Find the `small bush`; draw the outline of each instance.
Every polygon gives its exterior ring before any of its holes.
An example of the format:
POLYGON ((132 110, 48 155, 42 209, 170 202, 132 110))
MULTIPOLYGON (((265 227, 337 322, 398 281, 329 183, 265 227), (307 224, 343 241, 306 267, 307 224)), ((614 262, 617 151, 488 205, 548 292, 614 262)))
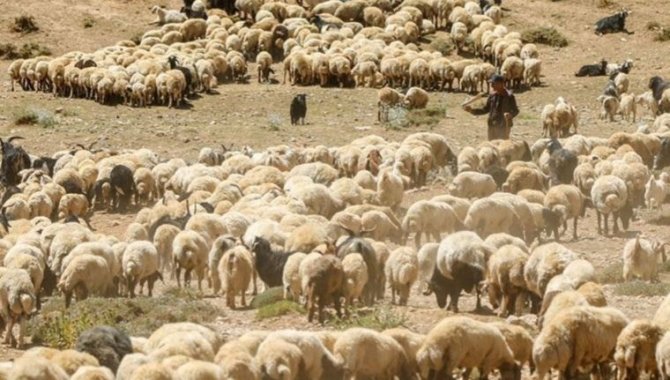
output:
POLYGON ((377 330, 379 331, 404 326, 408 319, 405 312, 398 312, 388 306, 381 307, 358 309, 351 314, 349 318, 341 319, 336 318, 325 323, 338 330, 345 330, 354 327, 362 327, 377 330))
POLYGON ((670 41, 670 27, 666 27, 668 28, 660 28, 659 32, 658 33, 655 37, 655 41, 661 42, 665 42, 670 41))
POLYGON ((387 129, 396 130, 410 126, 409 117, 409 110, 402 106, 394 106, 390 107, 386 110, 387 116, 387 121, 385 125, 387 129))
POLYGON ((524 43, 535 43, 547 45, 555 47, 564 47, 568 45, 568 40, 553 27, 539 27, 537 28, 531 29, 523 31, 521 36, 524 43))
POLYGON ((31 58, 42 55, 46 56, 51 55, 51 51, 47 48, 36 43, 29 43, 23 44, 19 49, 15 44, 11 43, 7 43, 5 44, 0 44, 0 59, 5 59, 10 60, 22 58, 23 59, 31 58))
POLYGON ((290 314, 304 314, 305 312, 304 308, 300 305, 294 302, 285 300, 281 300, 281 301, 260 307, 256 313, 256 320, 262 320, 285 315, 290 314))
POLYGON ((29 16, 21 15, 23 16, 16 17, 13 24, 10 28, 12 32, 25 34, 35 32, 39 30, 38 26, 37 26, 33 17, 29 16))
POLYGON ((15 125, 38 125, 44 128, 51 127, 56 124, 56 121, 53 114, 49 111, 41 109, 28 108, 18 111, 14 116, 13 121, 15 125))
POLYGON ((449 56, 453 52, 456 47, 450 38, 445 38, 435 37, 430 43, 430 48, 435 51, 440 52, 444 56, 449 56))
POLYGON ((258 309, 264 306, 270 305, 278 302, 283 300, 283 288, 280 286, 268 289, 262 293, 259 294, 252 299, 250 303, 251 308, 258 309))
POLYGON ((167 323, 185 322, 202 323, 212 322, 217 316, 222 315, 222 310, 204 300, 177 297, 167 294, 156 297, 139 297, 134 299, 118 298, 92 298, 76 303, 66 311, 62 298, 52 298, 48 303, 44 304, 40 314, 32 319, 28 325, 28 330, 32 337, 32 343, 60 349, 72 348, 81 332, 94 326, 101 325, 114 325, 134 336, 148 336, 159 327, 167 323))
POLYGON ((431 127, 433 127, 438 124, 440 120, 444 117, 444 109, 440 107, 430 107, 428 108, 411 110, 408 114, 408 120, 410 125, 419 126, 425 125, 431 127))
POLYGON ((666 296, 670 291, 670 284, 664 283, 650 283, 642 281, 634 281, 632 282, 628 282, 617 284, 614 288, 614 293, 621 296, 645 296, 649 297, 654 296, 666 296))
POLYGON ((658 22, 654 21, 649 21, 646 25, 646 29, 650 31, 660 30, 661 26, 658 22))
POLYGON ((91 16, 85 16, 83 22, 83 27, 86 28, 90 28, 94 26, 95 24, 95 19, 91 16))
POLYGON ((619 262, 609 265, 598 272, 596 276, 597 278, 597 282, 604 284, 621 283, 623 280, 623 264, 619 262))

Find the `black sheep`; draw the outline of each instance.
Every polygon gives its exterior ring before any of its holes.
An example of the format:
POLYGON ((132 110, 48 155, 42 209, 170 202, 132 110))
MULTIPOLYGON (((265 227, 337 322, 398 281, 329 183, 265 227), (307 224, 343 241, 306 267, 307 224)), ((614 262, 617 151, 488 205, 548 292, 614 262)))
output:
POLYGON ((655 170, 661 170, 667 166, 670 166, 670 138, 667 137, 662 139, 661 143, 661 147, 654 159, 654 163, 653 168, 655 170))
POLYGON ((547 148, 550 155, 549 162, 550 175, 552 186, 559 184, 571 184, 573 179, 573 173, 578 164, 577 156, 572 152, 563 148, 559 141, 553 138, 548 144, 547 148))
POLYGON ((434 293, 436 298, 437 303, 440 308, 448 307, 446 309, 458 313, 458 301, 462 290, 469 292, 476 291, 476 308, 478 311, 481 307, 480 291, 479 286, 480 282, 484 280, 484 274, 481 269, 464 262, 457 261, 453 268, 453 279, 449 279, 442 274, 437 267, 434 269, 433 274, 428 286, 428 292, 424 295, 434 293), (447 307, 447 295, 450 299, 449 303, 447 307))
POLYGON ((337 246, 337 256, 341 259, 352 253, 357 253, 361 255, 366 264, 368 272, 368 281, 363 290, 362 298, 367 305, 372 305, 376 297, 383 298, 384 268, 380 268, 375 251, 371 244, 363 238, 350 236, 337 246))
POLYGON ((283 282, 282 280, 283 270, 287 260, 294 252, 273 251, 272 247, 269 241, 261 237, 256 237, 251 247, 252 252, 256 255, 256 270, 261 280, 265 283, 267 287, 271 287, 282 286, 283 282))
POLYGON ((6 186, 11 186, 19 184, 21 180, 18 173, 23 170, 31 167, 31 162, 29 156, 22 147, 18 147, 12 144, 12 141, 18 139, 23 139, 23 137, 17 136, 13 136, 4 141, 0 138, 0 148, 2 155, 2 160, 0 164, 0 182, 6 186))
POLYGON ((292 125, 296 125, 300 120, 302 125, 306 124, 305 123, 305 118, 307 110, 306 99, 306 94, 297 94, 293 99, 290 106, 290 116, 292 125))
POLYGON ((97 359, 100 365, 104 366, 115 372, 124 356, 133 353, 131 341, 128 335, 124 332, 116 328, 109 326, 98 326, 83 332, 78 338, 75 347, 77 351, 88 353, 97 359))
POLYGON ((583 65, 574 76, 580 77, 589 76, 589 77, 596 76, 605 76, 606 74, 607 61, 603 59, 599 64, 595 64, 583 65))
POLYGON ((601 19, 596 22, 595 32, 599 35, 610 33, 623 32, 630 34, 633 34, 627 30, 625 26, 626 17, 631 13, 627 10, 623 10, 615 14, 601 19))
POLYGON ((184 66, 180 66, 178 61, 175 56, 168 57, 168 62, 171 69, 178 70, 182 72, 184 76, 186 84, 186 90, 182 97, 184 101, 190 95, 192 82, 192 75, 190 70, 184 66))
POLYGON ((110 182, 110 195, 112 207, 115 211, 120 209, 125 210, 130 205, 132 197, 136 195, 137 190, 135 184, 132 170, 123 165, 117 165, 111 169, 109 184, 110 182))

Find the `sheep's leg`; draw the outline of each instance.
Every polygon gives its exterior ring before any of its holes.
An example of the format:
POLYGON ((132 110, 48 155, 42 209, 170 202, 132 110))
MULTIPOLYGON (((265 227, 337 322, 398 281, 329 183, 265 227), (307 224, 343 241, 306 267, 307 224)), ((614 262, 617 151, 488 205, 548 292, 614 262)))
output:
POLYGON ((193 270, 189 268, 190 269, 186 269, 184 275, 184 286, 186 287, 190 287, 191 275, 191 271, 193 270))
POLYGON ((573 240, 577 240, 578 238, 577 231, 578 219, 579 218, 575 217, 573 223, 573 240))
POLYGON ((618 224, 619 214, 618 212, 617 212, 613 214, 613 234, 618 234, 619 232, 618 224))
POLYGON ((342 307, 340 297, 341 299, 340 295, 336 295, 333 297, 333 301, 336 312, 336 315, 339 317, 337 318, 342 318, 342 307))
POLYGON ((395 305, 396 303, 396 291, 394 286, 391 286, 392 303, 393 304, 395 305))
POLYGON ((507 316, 509 306, 510 302, 510 299, 506 292, 503 292, 502 297, 501 303, 499 307, 498 316, 499 317, 503 318, 507 316))
POLYGON ((9 345, 10 345, 13 339, 12 332, 14 324, 14 318, 10 316, 8 319, 5 333, 4 344, 9 345))
POLYGON ((24 338, 26 323, 26 319, 25 317, 21 317, 19 323, 19 328, 17 342, 17 349, 21 349, 23 347, 24 343, 24 338))
POLYGON ((601 213, 597 210, 596 209, 597 220, 597 224, 598 234, 601 234, 602 236, 601 221, 601 213))
MULTIPOLYGON (((241 291, 241 305, 242 307, 246 307, 247 306, 246 301, 246 288, 242 290, 241 291)), ((298 299, 296 296, 296 300, 298 299)))
POLYGON ((175 263, 175 269, 174 271, 177 282, 179 288, 181 288, 181 279, 180 281, 181 273, 181 267, 177 264, 179 263, 175 263))

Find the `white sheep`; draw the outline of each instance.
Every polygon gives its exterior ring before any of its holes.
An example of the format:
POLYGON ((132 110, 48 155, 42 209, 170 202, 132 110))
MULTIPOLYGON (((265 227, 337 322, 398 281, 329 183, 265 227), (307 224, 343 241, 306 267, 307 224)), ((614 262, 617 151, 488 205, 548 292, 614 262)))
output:
POLYGON ((634 276, 639 276, 642 280, 651 281, 658 280, 658 266, 659 256, 665 262, 665 254, 664 249, 665 245, 657 241, 651 241, 647 239, 641 239, 639 235, 634 239, 629 240, 624 247, 623 252, 623 278, 626 282, 632 280, 634 276))
POLYGON ((259 347, 257 356, 260 356, 264 344, 268 344, 275 341, 283 341, 292 345, 298 348, 302 355, 302 370, 306 378, 314 379, 325 378, 342 378, 341 366, 342 362, 334 357, 315 334, 306 331, 286 330, 270 333, 259 347))
POLYGON ((184 278, 184 286, 190 286, 191 272, 194 270, 198 280, 198 289, 202 291, 202 280, 204 277, 208 262, 208 256, 209 250, 207 242, 198 232, 185 230, 180 232, 174 239, 172 247, 172 251, 175 275, 179 286, 181 287, 181 270, 185 269, 184 278))
POLYGON ((577 368, 589 365, 596 365, 607 360, 615 348, 618 335, 629 322, 627 317, 620 311, 611 307, 600 308, 589 306, 578 306, 567 309, 545 325, 533 344, 533 361, 536 367, 538 379, 544 380, 550 369, 555 368, 561 373, 565 373, 567 377, 572 378, 577 375, 577 368))
POLYGON ((391 378, 395 376, 402 378, 411 378, 411 367, 402 346, 391 337, 370 329, 358 328, 350 328, 339 335, 333 349, 333 353, 338 361, 343 363, 344 373, 344 378, 356 377, 391 378))
POLYGON ((436 266, 437 254, 439 246, 439 243, 425 243, 419 250, 417 254, 420 286, 419 289, 422 292, 426 291, 433 275, 436 266))
POLYGON ((141 291, 143 285, 147 281, 149 297, 153 295, 153 288, 155 281, 163 278, 158 271, 158 252, 152 243, 145 241, 135 241, 127 245, 123 253, 122 260, 122 273, 126 281, 127 289, 131 298, 135 296, 135 286, 139 283, 141 291))
POLYGON ((406 306, 412 284, 418 279, 418 261, 416 253, 412 248, 406 247, 400 247, 392 252, 385 265, 385 272, 386 278, 390 285, 392 293, 392 303, 396 305, 396 292, 399 296, 398 304, 406 306))
POLYGON ((225 252, 218 264, 218 269, 222 284, 226 294, 226 305, 232 309, 235 309, 235 294, 241 293, 241 301, 242 307, 246 307, 246 300, 245 293, 251 280, 252 275, 254 271, 252 254, 243 246, 237 246, 225 252))
MULTIPOLYGON (((605 175, 600 177, 595 181, 591 191, 591 199, 596 210, 597 216, 598 232, 602 234, 601 223, 601 215, 604 220, 604 233, 608 234, 608 218, 609 214, 613 214, 614 234, 618 233, 618 228, 617 219, 622 216, 621 214, 626 211, 629 202, 628 198, 629 196, 627 187, 625 182, 618 177, 611 175, 605 175)), ((621 218, 625 229, 627 226, 627 220, 621 218)))
POLYGON ((670 329, 670 295, 667 295, 657 310, 652 321, 667 330, 670 329))
POLYGON ((541 84, 540 77, 541 79, 542 61, 535 58, 530 58, 523 61, 524 69, 523 75, 524 81, 528 86, 536 86, 541 84))
POLYGON ((423 344, 416 354, 416 358, 422 379, 429 378, 429 373, 446 373, 449 377, 456 368, 465 368, 467 375, 474 368, 478 369, 481 376, 486 377, 492 371, 499 369, 502 379, 513 379, 520 370, 514 359, 514 354, 508 345, 499 329, 489 324, 466 317, 455 316, 446 318, 434 326, 426 336, 423 344))
POLYGON ((524 276, 523 278, 524 266, 528 259, 528 254, 518 247, 513 245, 506 245, 496 250, 491 256, 488 261, 487 276, 487 288, 489 300, 494 307, 499 305, 498 315, 502 317, 512 313, 516 304, 516 297, 525 290, 526 286, 524 276))
POLYGON ((421 247, 421 238, 424 233, 436 242, 441 240, 441 233, 453 233, 460 224, 458 217, 453 209, 447 204, 439 201, 421 200, 412 204, 409 208, 402 222, 403 238, 403 242, 406 242, 407 238, 410 233, 414 233, 414 241, 417 248, 421 247))
POLYGON ((158 18, 154 23, 157 23, 158 25, 162 25, 170 23, 181 23, 187 20, 188 18, 186 15, 175 10, 167 10, 156 5, 156 6, 152 7, 152 13, 156 14, 158 18))
POLYGON ((617 111, 621 115, 624 120, 629 121, 631 116, 634 123, 636 120, 636 96, 632 93, 623 93, 620 97, 619 107, 617 111))
POLYGON ((476 172, 462 172, 464 173, 459 173, 448 187, 448 193, 456 197, 467 198, 481 198, 486 197, 492 194, 496 191, 497 186, 492 176, 476 172))
POLYGON ((661 380, 668 380, 670 377, 670 332, 666 332, 662 339, 658 343, 656 349, 655 356, 657 364, 658 370, 661 380))
POLYGON ((36 292, 31 280, 27 272, 21 269, 2 269, 0 272, 0 315, 5 325, 5 332, 4 343, 14 345, 20 349, 23 345, 26 321, 33 312, 36 306, 36 292), (17 339, 14 336, 12 330, 16 322, 20 325, 17 339))
POLYGON ((299 270, 301 262, 307 257, 307 254, 300 252, 296 252, 290 256, 285 263, 282 278, 282 282, 284 290, 284 299, 289 299, 289 295, 293 300, 298 301, 302 292, 301 281, 299 270))
MULTIPOLYGON (((362 256, 356 252, 345 256, 342 261, 345 282, 343 288, 343 293, 345 300, 345 306, 347 311, 350 309, 354 299, 361 300, 361 298, 364 288, 368 281, 368 268, 362 256)), ((295 254, 291 256, 292 258, 295 254)))
POLYGON ((657 345, 662 338, 665 331, 660 327, 650 321, 645 319, 631 321, 620 333, 617 340, 614 358, 620 378, 629 378, 631 373, 635 376, 639 376, 644 372, 651 374, 655 373, 658 368, 656 358, 656 349, 657 345))
POLYGON ((647 207, 650 211, 656 207, 662 210, 662 205, 667 196, 670 192, 670 176, 666 173, 661 173, 658 180, 651 176, 645 186, 645 191, 644 196, 647 207))
POLYGON ((202 361, 190 361, 176 369, 176 375, 177 379, 190 380, 217 380, 223 378, 223 369, 216 364, 202 361))
POLYGON ((71 376, 70 380, 114 380, 115 378, 114 373, 109 369, 105 367, 91 366, 86 365, 78 368, 76 372, 71 376))
POLYGON ((619 99, 613 96, 605 95, 600 95, 597 99, 601 104, 600 119, 604 120, 609 118, 609 121, 614 121, 614 117, 617 113, 619 109, 619 99))
POLYGON ((88 254, 83 254, 76 257, 65 267, 58 283, 58 289, 64 294, 66 307, 69 307, 73 291, 74 291, 78 301, 86 299, 89 293, 99 292, 103 294, 107 293, 111 287, 112 283, 111 271, 107 262, 104 258, 88 254))

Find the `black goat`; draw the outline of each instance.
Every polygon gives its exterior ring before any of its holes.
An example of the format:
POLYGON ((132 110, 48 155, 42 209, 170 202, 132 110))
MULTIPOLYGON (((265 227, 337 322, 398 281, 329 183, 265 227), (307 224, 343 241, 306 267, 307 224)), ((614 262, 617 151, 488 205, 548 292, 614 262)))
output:
POLYGON ((625 22, 627 17, 630 13, 630 11, 623 9, 623 10, 615 14, 601 19, 596 22, 595 33, 599 35, 610 33, 625 32, 629 34, 634 34, 628 31, 625 26, 625 22))
POLYGON ((282 280, 283 270, 287 260, 294 252, 273 251, 272 247, 269 241, 261 237, 256 237, 251 247, 252 252, 256 255, 256 269, 261 280, 265 283, 267 287, 271 287, 282 286, 283 282, 282 280))
POLYGON ((670 138, 666 138, 668 137, 662 139, 661 143, 661 147, 654 159, 653 170, 661 170, 666 167, 670 165, 670 138))
POLYGON ((615 97, 615 98, 619 99, 619 91, 614 81, 613 80, 609 80, 603 91, 603 95, 615 97))
POLYGON ((384 284, 385 280, 383 268, 380 268, 375 252, 374 248, 368 241, 363 238, 350 236, 337 246, 337 256, 341 259, 352 253, 357 253, 361 255, 366 263, 368 274, 368 281, 363 290, 362 298, 367 305, 372 305, 376 297, 383 298, 384 284), (382 296, 380 297, 380 291, 382 296))
POLYGON ((300 120, 302 125, 306 124, 305 123, 305 118, 307 110, 306 99, 306 94, 297 94, 293 99, 290 106, 290 116, 292 125, 296 125, 300 120))
POLYGON ((663 94, 666 90, 670 89, 670 82, 665 80, 659 76, 655 76, 649 79, 648 89, 652 90, 653 96, 656 101, 660 101, 663 94))
POLYGON ((130 205, 132 197, 136 197, 137 191, 133 176, 132 170, 123 165, 117 165, 112 168, 109 181, 110 187, 110 195, 112 208, 115 210, 125 210, 130 205))
POLYGON ((548 144, 547 148, 550 155, 549 162, 550 175, 552 186, 559 184, 571 184, 573 179, 573 174, 574 170, 578 164, 577 156, 572 152, 563 148, 559 141, 553 138, 548 144))
POLYGON ((595 64, 583 65, 575 74, 575 76, 579 77, 590 76, 588 77, 597 76, 605 76, 606 74, 607 61, 603 59, 599 64, 595 64))
POLYGON ((180 66, 176 56, 168 56, 168 61, 170 68, 174 70, 178 70, 182 72, 184 76, 186 84, 186 89, 182 97, 183 100, 186 100, 187 97, 190 96, 192 83, 193 80, 191 70, 183 66, 180 66))
POLYGON ((619 73, 629 74, 633 66, 633 61, 629 59, 618 65, 617 65, 616 69, 612 70, 609 75, 610 80, 614 80, 619 73))
POLYGON ((46 156, 42 156, 35 159, 32 163, 31 167, 34 169, 38 169, 43 171, 49 175, 49 176, 53 177, 54 171, 54 167, 57 160, 53 158, 46 156))
POLYGON ((462 290, 469 292, 476 291, 476 308, 478 311, 481 307, 480 290, 479 285, 484 279, 484 274, 481 268, 476 267, 464 262, 457 261, 454 266, 452 271, 453 279, 449 279, 442 274, 437 267, 434 269, 432 277, 428 285, 428 291, 423 295, 435 294, 437 303, 440 308, 446 308, 454 312, 458 312, 458 301, 462 290), (447 295, 450 299, 447 307, 447 295))
POLYGON ((23 137, 17 136, 10 136, 7 141, 3 141, 0 137, 0 148, 2 155, 2 160, 0 164, 0 182, 6 186, 12 186, 20 183, 20 178, 18 174, 20 171, 31 167, 30 157, 22 147, 13 145, 11 141, 18 139, 23 139, 23 137))
POLYGON ((124 356, 133 353, 132 345, 129 336, 121 330, 108 326, 97 326, 81 333, 77 340, 75 347, 77 351, 88 353, 97 359, 100 365, 104 366, 115 372, 124 356))

